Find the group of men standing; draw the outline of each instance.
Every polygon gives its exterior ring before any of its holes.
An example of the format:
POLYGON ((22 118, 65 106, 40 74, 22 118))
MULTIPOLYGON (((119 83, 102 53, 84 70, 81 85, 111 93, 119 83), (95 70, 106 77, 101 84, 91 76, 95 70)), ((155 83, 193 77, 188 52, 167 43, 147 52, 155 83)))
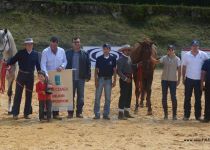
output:
MULTIPOLYGON (((53 36, 50 40, 50 46, 43 50, 41 58, 41 64, 38 52, 33 50, 33 43, 34 43, 32 38, 27 38, 24 42, 25 48, 17 52, 15 56, 8 60, 7 65, 12 65, 18 62, 19 68, 16 85, 16 87, 12 112, 14 119, 18 119, 19 113, 23 90, 25 86, 26 96, 24 114, 24 119, 30 119, 29 115, 32 113, 32 108, 31 104, 32 96, 34 81, 34 71, 36 66, 37 71, 43 70, 48 77, 48 72, 54 70, 61 71, 65 69, 74 69, 73 80, 73 94, 75 97, 75 92, 77 92, 77 104, 76 117, 82 118, 82 111, 84 103, 84 91, 85 81, 89 81, 91 74, 90 61, 88 56, 86 52, 82 51, 80 45, 80 38, 77 37, 72 39, 72 46, 73 46, 72 50, 67 50, 65 53, 64 49, 58 46, 59 42, 58 38, 53 36)), ((53 112, 53 119, 61 119, 59 116, 59 108, 52 108, 53 112)), ((72 118, 75 111, 68 111, 68 118, 72 118)))
MULTIPOLYGON (((48 75, 48 71, 56 70, 61 71, 65 69, 73 69, 73 95, 74 99, 77 91, 76 110, 76 117, 83 118, 84 92, 85 82, 89 81, 91 77, 91 63, 88 54, 81 49, 80 38, 76 37, 72 39, 72 49, 65 52, 64 49, 58 46, 60 40, 56 37, 52 37, 50 40, 50 46, 43 50, 40 63, 38 52, 33 50, 33 38, 28 38, 24 41, 25 47, 23 50, 18 51, 16 55, 7 62, 7 65, 12 65, 18 62, 19 68, 16 85, 16 88, 12 113, 14 119, 18 119, 22 94, 24 87, 26 91, 26 96, 24 114, 24 119, 30 119, 29 115, 32 113, 32 108, 31 104, 34 81, 34 71, 36 66, 37 71, 42 70, 48 75)), ((104 106, 103 119, 109 120, 111 97, 112 88, 116 85, 116 73, 120 77, 119 81, 120 85, 120 96, 118 105, 119 111, 118 119, 123 120, 134 117, 129 114, 132 94, 132 65, 130 55, 131 50, 128 45, 127 45, 120 49, 122 55, 118 60, 113 56, 110 53, 111 48, 109 44, 103 44, 103 54, 96 59, 95 73, 94 77, 96 90, 95 94, 94 113, 95 114, 94 119, 100 119, 100 101, 103 89, 105 93, 105 102, 104 106)), ((191 111, 191 98, 193 90, 195 95, 195 118, 200 121, 201 115, 201 97, 205 81, 205 113, 203 122, 210 122, 210 102, 209 98, 210 94, 210 61, 207 54, 199 50, 199 41, 193 40, 191 44, 191 50, 184 55, 182 62, 182 72, 183 84, 185 85, 184 112, 184 120, 189 120, 191 111)), ((177 120, 177 106, 176 89, 180 82, 181 72, 181 60, 174 54, 174 45, 168 45, 167 54, 158 60, 154 60, 155 63, 163 63, 163 69, 161 81, 162 91, 162 102, 164 114, 164 119, 168 119, 167 92, 169 87, 171 93, 172 105, 173 119, 177 120)), ((59 113, 59 108, 52 108, 53 112, 53 118, 60 120, 59 113)), ((73 111, 68 111, 68 118, 73 118, 74 114, 74 108, 73 111)), ((75 99, 72 104, 75 105, 75 99)))

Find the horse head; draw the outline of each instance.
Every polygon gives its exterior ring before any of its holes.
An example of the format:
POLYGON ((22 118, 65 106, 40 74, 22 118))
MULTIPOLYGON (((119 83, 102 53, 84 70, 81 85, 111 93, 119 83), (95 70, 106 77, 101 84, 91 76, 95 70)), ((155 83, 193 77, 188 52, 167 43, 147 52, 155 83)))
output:
POLYGON ((7 51, 10 49, 10 46, 8 34, 8 30, 6 29, 0 29, 0 52, 7 51))

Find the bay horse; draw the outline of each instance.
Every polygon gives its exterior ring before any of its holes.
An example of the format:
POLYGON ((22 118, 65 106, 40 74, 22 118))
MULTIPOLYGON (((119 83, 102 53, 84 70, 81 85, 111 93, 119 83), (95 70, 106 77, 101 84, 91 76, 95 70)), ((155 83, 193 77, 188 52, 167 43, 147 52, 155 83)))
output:
POLYGON ((16 70, 17 66, 16 64, 11 66, 10 69, 6 69, 6 61, 17 53, 17 51, 14 39, 11 33, 8 29, 0 29, 0 53, 1 57, 0 64, 0 77, 1 81, 0 88, 0 92, 2 92, 3 93, 5 89, 5 77, 6 77, 8 85, 7 87, 8 103, 8 114, 11 114, 12 112, 12 87, 15 77, 16 70))
POLYGON ((136 66, 134 70, 133 71, 133 76, 135 84, 135 91, 136 99, 135 112, 137 112, 140 105, 143 107, 143 102, 145 94, 146 94, 146 104, 148 108, 147 116, 148 115, 152 115, 151 96, 152 88, 151 90, 152 84, 154 71, 155 67, 155 63, 154 60, 156 59, 157 55, 156 48, 153 42, 149 39, 146 39, 142 42, 138 42, 134 47, 131 54, 131 59, 133 64, 136 64, 136 66), (141 101, 139 106, 139 99, 141 96, 141 101))

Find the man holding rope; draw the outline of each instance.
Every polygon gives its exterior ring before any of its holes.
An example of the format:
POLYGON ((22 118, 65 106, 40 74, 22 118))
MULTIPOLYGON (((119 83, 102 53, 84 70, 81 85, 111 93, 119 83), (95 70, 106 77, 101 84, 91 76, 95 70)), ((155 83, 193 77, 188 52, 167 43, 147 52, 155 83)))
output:
POLYGON ((19 68, 18 75, 16 81, 16 87, 14 99, 13 110, 12 108, 13 117, 16 121, 18 118, 23 90, 24 86, 25 86, 26 97, 25 101, 24 116, 25 119, 30 119, 28 115, 32 113, 31 100, 32 102, 32 96, 34 81, 34 74, 35 66, 38 72, 40 69, 40 65, 39 61, 38 52, 34 51, 33 48, 33 39, 31 38, 27 38, 26 40, 25 38, 24 44, 25 48, 24 49, 17 52, 15 56, 8 60, 7 65, 12 65, 18 62, 19 68))

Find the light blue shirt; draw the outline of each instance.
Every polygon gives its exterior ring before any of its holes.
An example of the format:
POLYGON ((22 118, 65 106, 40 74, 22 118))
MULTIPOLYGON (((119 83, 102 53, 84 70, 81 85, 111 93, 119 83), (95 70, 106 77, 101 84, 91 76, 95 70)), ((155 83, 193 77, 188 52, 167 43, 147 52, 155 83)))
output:
POLYGON ((57 50, 56 54, 55 54, 52 52, 50 47, 47 47, 47 48, 43 50, 41 60, 41 68, 48 76, 48 71, 56 70, 58 67, 62 67, 65 68, 67 64, 67 61, 65 52, 63 48, 58 47, 57 50))

